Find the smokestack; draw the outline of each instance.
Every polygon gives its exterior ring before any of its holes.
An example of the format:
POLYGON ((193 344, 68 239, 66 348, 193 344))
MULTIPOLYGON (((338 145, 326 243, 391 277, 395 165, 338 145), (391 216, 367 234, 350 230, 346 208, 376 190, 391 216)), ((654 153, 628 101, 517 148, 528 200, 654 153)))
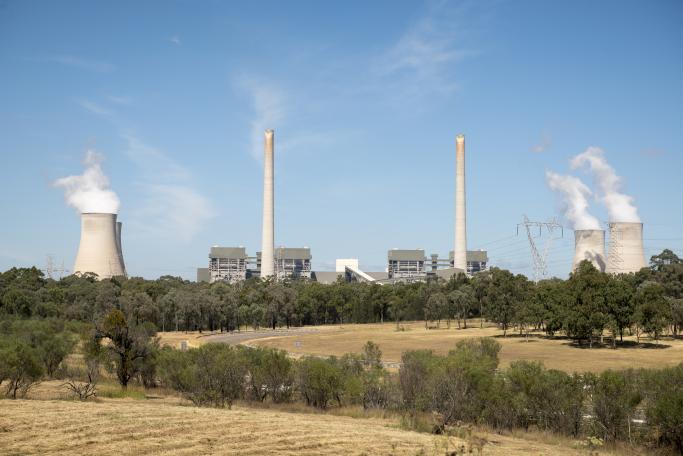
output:
POLYGON ((108 213, 82 213, 81 218, 81 237, 78 252, 73 269, 74 273, 95 273, 101 279, 125 275, 125 270, 119 246, 117 231, 116 214, 108 213))
POLYGON ((454 257, 454 267, 462 270, 467 271, 467 265, 466 254, 467 250, 466 241, 466 208, 465 185, 465 136, 461 134, 456 137, 456 182, 455 205, 455 234, 454 257))
POLYGON ((646 266, 643 245, 643 224, 634 222, 611 222, 609 226, 610 237, 606 272, 615 274, 622 273, 638 272, 642 268, 646 266))
POLYGON ((605 258, 605 234, 604 230, 575 230, 575 253, 572 267, 572 271, 576 271, 580 262, 584 260, 589 260, 599 271, 604 272, 606 267, 605 258))
POLYGON ((117 248, 121 264, 123 268, 124 274, 125 275, 126 275, 125 264, 123 258, 122 249, 121 236, 122 226, 122 222, 117 222, 116 225, 116 234, 117 248))
POLYGON ((265 132, 264 163, 264 185, 263 208, 262 242, 261 255, 261 268, 260 275, 263 280, 274 275, 274 131, 268 128, 265 132))

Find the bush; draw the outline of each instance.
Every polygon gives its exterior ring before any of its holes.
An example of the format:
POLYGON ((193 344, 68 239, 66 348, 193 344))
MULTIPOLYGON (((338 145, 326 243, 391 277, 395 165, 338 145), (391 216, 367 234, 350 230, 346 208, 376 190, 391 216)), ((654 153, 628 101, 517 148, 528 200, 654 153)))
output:
POLYGON ((331 400, 336 400, 340 407, 342 404, 342 396, 344 389, 344 377, 342 369, 339 367, 336 359, 321 359, 313 357, 306 357, 299 363, 298 376, 298 387, 301 394, 307 404, 322 409, 326 409, 331 400))
POLYGON ((293 365, 286 352, 274 349, 260 348, 253 349, 249 348, 244 350, 244 354, 249 374, 248 394, 250 398, 262 401, 269 395, 273 402, 277 403, 289 401, 292 395, 294 380, 294 372, 293 365))
POLYGON ((399 371, 399 384, 402 395, 404 407, 408 410, 416 410, 423 411, 428 410, 431 404, 431 395, 428 389, 429 380, 440 358, 433 354, 432 350, 419 350, 417 351, 407 351, 402 354, 402 365, 399 371))
POLYGON ((188 397, 197 405, 212 405, 218 407, 226 407, 231 408, 234 401, 243 396, 246 371, 244 358, 240 352, 232 346, 218 343, 214 344, 207 344, 197 349, 195 363, 191 372, 189 393, 188 397))
POLYGON ((0 351, 0 385, 7 380, 6 391, 6 396, 15 399, 18 397, 25 397, 28 391, 39 382, 44 373, 43 367, 40 361, 39 355, 35 349, 25 342, 20 340, 10 340, 8 341, 3 341, 0 351))
POLYGON ((638 405, 642 402, 642 397, 632 372, 619 372, 608 370, 599 375, 596 379, 593 387, 592 398, 593 412, 596 422, 599 426, 598 432, 602 433, 604 441, 615 441, 626 437, 630 438, 630 422, 638 405))
POLYGON ((646 383, 647 398, 646 413, 648 423, 653 427, 653 439, 661 445, 670 445, 683 454, 683 362, 676 367, 663 369, 658 371, 651 371, 646 383))
POLYGON ((503 398, 489 407, 488 414, 497 424, 503 424, 503 427, 522 427, 526 429, 533 425, 542 430, 552 431, 570 435, 577 435, 580 429, 582 416, 583 392, 583 383, 580 377, 572 376, 561 371, 545 369, 541 362, 516 361, 502 374, 502 384, 498 389, 503 398))

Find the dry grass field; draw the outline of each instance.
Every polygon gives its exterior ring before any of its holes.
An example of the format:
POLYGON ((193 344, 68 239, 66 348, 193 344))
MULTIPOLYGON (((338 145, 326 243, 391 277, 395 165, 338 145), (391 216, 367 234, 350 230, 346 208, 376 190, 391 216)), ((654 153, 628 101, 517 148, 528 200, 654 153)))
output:
MULTIPOLYGON (((57 382, 49 382, 40 386, 31 396, 33 400, 0 400, 0 455, 159 455, 230 454, 259 455, 442 455, 462 446, 466 449, 473 439, 437 436, 399 429, 398 418, 357 418, 329 414, 238 406, 232 410, 193 407, 175 397, 159 395, 145 399, 103 399, 87 402, 47 399, 51 395, 59 397, 57 382)), ((481 455, 561 455, 586 455, 587 451, 580 442, 534 434, 512 437, 475 431, 475 438, 485 441, 481 455)), ((601 455, 620 453, 600 451, 601 455)))
POLYGON ((350 352, 360 352, 366 341, 371 340, 379 345, 385 361, 398 363, 404 350, 431 349, 440 354, 445 354, 461 339, 475 337, 495 337, 502 345, 500 357, 503 367, 516 360, 533 360, 542 361, 546 367, 568 371, 583 371, 599 372, 604 370, 636 367, 657 368, 678 364, 683 361, 683 340, 666 338, 657 346, 648 340, 643 344, 636 346, 634 337, 624 339, 633 342, 632 346, 613 349, 605 347, 589 349, 579 347, 564 338, 547 338, 540 334, 532 334, 528 341, 509 330, 507 337, 503 337, 503 332, 494 327, 460 329, 447 329, 444 321, 439 329, 425 329, 423 321, 403 324, 405 331, 397 331, 395 323, 333 326, 317 326, 318 333, 271 337, 248 341, 248 345, 257 345, 283 349, 295 355, 340 355, 350 352))

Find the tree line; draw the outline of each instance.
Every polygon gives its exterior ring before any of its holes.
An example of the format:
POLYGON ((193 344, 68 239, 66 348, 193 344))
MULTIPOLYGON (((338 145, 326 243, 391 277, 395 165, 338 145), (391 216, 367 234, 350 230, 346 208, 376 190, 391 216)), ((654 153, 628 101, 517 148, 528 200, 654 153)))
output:
POLYGON ((532 330, 543 331, 550 336, 561 334, 590 346, 607 341, 615 347, 627 332, 639 338, 645 333, 657 342, 663 334, 677 335, 683 323, 683 263, 670 249, 652 257, 650 266, 634 274, 611 275, 598 271, 588 262, 583 262, 567 280, 554 278, 536 283, 503 269, 494 268, 470 277, 460 274, 448 280, 436 279, 418 283, 398 283, 391 285, 339 282, 329 285, 303 280, 287 282, 249 280, 239 284, 190 282, 176 277, 164 276, 156 280, 115 278, 99 281, 92 275, 71 276, 58 280, 47 279, 37 268, 13 268, 0 274, 0 315, 28 318, 53 318, 93 323, 113 309, 118 309, 139 323, 150 323, 159 331, 219 330, 232 331, 247 328, 269 328, 325 324, 395 322, 398 327, 405 320, 424 320, 426 327, 441 326, 467 328, 468 320, 479 317, 497 324, 506 333, 513 330, 526 335, 532 330))

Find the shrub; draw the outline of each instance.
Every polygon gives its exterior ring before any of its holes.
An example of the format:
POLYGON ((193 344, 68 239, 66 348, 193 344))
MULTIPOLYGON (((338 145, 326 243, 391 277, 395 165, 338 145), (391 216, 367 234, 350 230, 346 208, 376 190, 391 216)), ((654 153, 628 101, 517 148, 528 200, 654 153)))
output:
POLYGON ((0 384, 7 380, 6 391, 6 396, 14 399, 25 396, 29 390, 39 382, 44 373, 43 367, 40 361, 37 351, 24 341, 18 340, 4 341, 2 348, 0 348, 0 384))
POLYGON ((339 405, 342 405, 341 397, 344 390, 343 373, 342 369, 339 367, 336 359, 321 359, 313 357, 306 357, 299 363, 298 376, 298 387, 301 394, 307 404, 322 409, 327 408, 331 400, 336 400, 339 405))
POLYGON ((633 374, 608 370, 599 375, 596 379, 593 388, 592 396, 593 414, 605 441, 616 441, 626 436, 630 437, 630 422, 637 407, 642 400, 639 388, 634 383, 633 374))
POLYGON ((294 380, 294 372, 293 365, 286 352, 274 349, 260 348, 253 349, 249 348, 244 350, 245 357, 249 374, 249 380, 248 391, 249 397, 262 401, 269 395, 273 402, 277 403, 289 401, 292 395, 294 380))
POLYGON ((649 377, 646 382, 647 399, 646 412, 647 420, 653 429, 653 437, 661 445, 671 445, 678 451, 683 453, 683 362, 675 367, 650 372, 649 377))

